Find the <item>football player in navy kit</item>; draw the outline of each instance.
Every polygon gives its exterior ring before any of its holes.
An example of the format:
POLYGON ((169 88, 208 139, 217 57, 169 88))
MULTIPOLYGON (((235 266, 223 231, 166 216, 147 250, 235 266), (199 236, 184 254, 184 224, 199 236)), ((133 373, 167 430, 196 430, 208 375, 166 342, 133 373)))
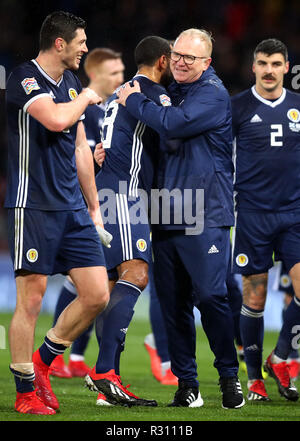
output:
POLYGON ((83 55, 87 52, 85 28, 85 21, 69 13, 58 11, 46 17, 40 30, 40 51, 36 59, 26 62, 14 69, 8 79, 6 95, 8 128, 8 183, 5 205, 8 209, 9 244, 15 271, 17 294, 17 305, 10 325, 9 336, 11 355, 10 368, 15 378, 17 393, 15 409, 21 413, 54 414, 59 405, 48 378, 50 364, 57 355, 62 353, 83 331, 106 306, 109 299, 108 280, 102 246, 95 226, 103 227, 93 170, 93 160, 90 148, 87 143, 82 118, 88 105, 97 103, 102 99, 91 89, 82 90, 80 82, 70 70, 77 70, 83 55), (35 324, 38 316, 47 282, 47 276, 56 273, 69 273, 77 288, 78 296, 62 313, 54 328, 49 330, 41 347, 33 354, 35 324))
MULTIPOLYGON (((96 322, 96 333, 99 345, 99 354, 95 365, 86 380, 89 387, 99 392, 97 400, 97 405, 120 405, 157 406, 156 401, 138 398, 122 385, 120 377, 120 357, 124 348, 126 333, 134 312, 134 307, 142 290, 148 285, 148 265, 152 258, 149 227, 147 210, 140 195, 141 188, 149 193, 153 185, 156 166, 159 139, 157 134, 128 113, 126 109, 116 103, 116 93, 108 102, 102 130, 102 141, 106 155, 102 168, 96 178, 98 191, 109 189, 114 196, 107 211, 112 213, 112 219, 103 217, 106 229, 113 235, 111 247, 105 254, 111 284, 111 297, 106 311, 98 316, 96 322), (139 220, 131 218, 136 212, 135 207, 140 210, 139 220)), ((149 36, 140 41, 135 50, 135 59, 138 71, 135 77, 146 95, 150 97, 161 106, 171 104, 163 84, 171 78, 169 66, 170 46, 168 40, 155 36, 149 36)), ((103 211, 107 210, 103 202, 103 211)))
POLYGON ((168 89, 172 100, 172 106, 160 107, 143 95, 137 82, 132 87, 128 84, 118 92, 119 100, 133 116, 157 131, 161 135, 162 145, 157 175, 158 188, 170 191, 179 191, 183 198, 170 198, 171 222, 163 222, 163 217, 153 232, 153 240, 155 279, 167 330, 172 370, 179 380, 179 386, 171 406, 199 407, 204 404, 199 390, 195 350, 196 335, 193 311, 194 305, 200 310, 202 323, 216 358, 214 365, 218 370, 222 395, 222 407, 227 408, 239 408, 245 404, 238 376, 238 364, 234 341, 233 321, 227 297, 226 280, 230 254, 230 226, 234 224, 233 207, 233 177, 231 111, 230 99, 227 91, 211 66, 212 43, 210 34, 206 30, 189 29, 182 32, 176 40, 171 53, 171 69, 175 80, 168 89), (194 224, 185 220, 174 222, 174 216, 183 212, 189 206, 196 215, 194 224), (197 205, 197 193, 202 190, 204 194, 204 210, 197 205), (184 200, 185 190, 193 190, 191 200, 184 200), (204 211, 204 218, 199 215, 204 211))
MULTIPOLYGON (((100 141, 100 134, 105 114, 106 105, 108 100, 119 86, 124 82, 124 71, 125 67, 122 61, 122 54, 109 48, 94 48, 87 56, 84 62, 84 70, 90 81, 88 86, 97 92, 102 99, 102 101, 99 105, 89 106, 85 113, 85 126, 88 143, 94 152, 95 147, 100 141)), ((96 172, 100 170, 97 167, 96 172)))
MULTIPOLYGON (((102 99, 101 103, 88 106, 85 111, 85 117, 83 121, 88 144, 94 153, 95 145, 100 143, 100 133, 105 113, 105 109, 108 99, 114 92, 124 82, 124 65, 122 61, 121 54, 109 48, 95 48, 87 54, 84 63, 84 69, 89 81, 88 87, 95 91, 102 99)), ((93 327, 92 323, 73 343, 71 348, 70 355, 69 364, 65 365, 63 355, 58 355, 51 365, 50 370, 51 375, 65 378, 78 377, 85 377, 90 368, 84 363, 84 353, 87 347, 93 327)), ((76 298, 76 289, 69 276, 65 280, 58 298, 55 310, 53 325, 54 326, 59 316, 65 307, 76 298)), ((95 161, 95 175, 100 168, 95 161)))
POLYGON ((269 399, 261 374, 264 329, 264 310, 267 292, 268 271, 273 265, 273 252, 276 260, 282 261, 292 280, 295 294, 285 312, 285 319, 275 348, 268 357, 264 366, 269 375, 275 379, 280 394, 288 400, 294 401, 298 400, 298 393, 291 379, 286 361, 293 347, 297 329, 300 323, 300 147, 300 95, 283 88, 284 75, 288 72, 289 67, 287 47, 278 39, 268 39, 259 43, 254 52, 253 71, 255 75, 255 85, 232 98, 233 120, 233 132, 236 144, 236 178, 235 183, 237 216, 236 221, 233 258, 233 272, 243 274, 243 303, 241 314, 240 325, 249 380, 248 385, 248 400, 268 401, 269 399))

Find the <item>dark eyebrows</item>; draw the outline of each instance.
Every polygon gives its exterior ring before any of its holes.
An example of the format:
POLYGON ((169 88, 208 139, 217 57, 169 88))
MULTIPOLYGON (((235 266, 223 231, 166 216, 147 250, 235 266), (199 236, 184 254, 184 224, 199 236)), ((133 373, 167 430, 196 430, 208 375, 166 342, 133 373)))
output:
MULTIPOLYGON (((278 60, 279 61, 274 61, 270 64, 275 65, 279 66, 285 64, 282 61, 278 60)), ((267 61, 263 60, 257 60, 257 64, 259 64, 263 65, 267 64, 267 61)))

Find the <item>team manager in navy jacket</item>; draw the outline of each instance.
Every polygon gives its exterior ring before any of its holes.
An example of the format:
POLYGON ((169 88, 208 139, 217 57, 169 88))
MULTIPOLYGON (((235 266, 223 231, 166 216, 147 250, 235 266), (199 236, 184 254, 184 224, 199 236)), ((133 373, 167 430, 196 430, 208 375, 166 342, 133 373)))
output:
POLYGON ((212 46, 210 34, 202 30, 190 29, 181 33, 175 42, 171 54, 170 66, 175 80, 169 89, 173 105, 160 107, 141 94, 138 84, 127 85, 119 91, 119 104, 126 105, 128 112, 161 134, 162 147, 158 176, 158 189, 178 190, 182 197, 171 198, 171 213, 184 212, 187 204, 193 204, 193 213, 201 217, 201 209, 196 206, 196 190, 204 190, 204 209, 203 228, 188 228, 184 218, 180 224, 171 221, 169 225, 163 224, 154 229, 153 238, 156 283, 168 335, 172 371, 179 379, 179 386, 171 406, 199 407, 204 403, 200 395, 195 354, 196 336, 193 309, 194 304, 200 311, 202 323, 215 357, 214 365, 218 370, 222 395, 222 406, 226 408, 239 408, 245 403, 237 375, 238 365, 235 348, 232 317, 227 298, 226 277, 230 255, 230 227, 233 223, 233 175, 231 113, 230 98, 223 84, 210 65, 212 46), (188 189, 193 190, 193 197, 189 202, 184 199, 184 191, 188 189))

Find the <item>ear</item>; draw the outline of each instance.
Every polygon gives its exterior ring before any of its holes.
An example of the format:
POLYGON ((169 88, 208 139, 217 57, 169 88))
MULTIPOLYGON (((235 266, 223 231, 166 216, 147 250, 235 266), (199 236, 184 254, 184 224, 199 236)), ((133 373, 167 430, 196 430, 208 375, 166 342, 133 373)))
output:
POLYGON ((158 66, 159 70, 164 70, 168 65, 168 60, 166 56, 167 55, 162 55, 158 60, 158 66))
POLYGON ((252 72, 255 73, 255 63, 253 63, 252 66, 252 72))
POLYGON ((54 45, 57 51, 61 52, 65 47, 66 43, 64 39, 60 37, 56 38, 56 39, 54 43, 54 45))
POLYGON ((288 60, 285 64, 285 75, 289 70, 290 64, 289 66, 289 62, 288 60))
POLYGON ((203 71, 207 70, 211 63, 212 59, 213 58, 209 58, 205 60, 204 67, 203 71))

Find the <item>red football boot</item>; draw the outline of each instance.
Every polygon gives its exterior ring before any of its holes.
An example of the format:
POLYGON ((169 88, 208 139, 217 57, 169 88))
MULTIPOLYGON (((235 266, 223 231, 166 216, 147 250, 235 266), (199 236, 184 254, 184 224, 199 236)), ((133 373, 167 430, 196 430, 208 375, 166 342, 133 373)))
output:
POLYGON ((15 411, 26 414, 47 415, 52 415, 56 413, 55 410, 45 405, 41 399, 37 395, 35 389, 34 391, 25 393, 21 393, 17 392, 17 395, 15 405, 15 411))
POLYGON ((270 401, 270 398, 269 398, 265 388, 264 381, 260 379, 259 379, 252 381, 248 381, 248 393, 247 397, 249 401, 270 401))
POLYGON ((49 373, 53 376, 63 378, 72 378, 72 374, 68 366, 65 364, 63 355, 58 355, 53 361, 50 366, 49 373))
POLYGON ((161 365, 161 360, 157 352, 154 341, 153 334, 149 334, 145 337, 144 344, 144 345, 150 357, 150 362, 151 370, 153 375, 157 381, 161 382, 162 378, 161 365))
POLYGON ((300 365, 299 361, 298 361, 294 359, 290 359, 287 363, 287 364, 289 371, 290 376, 292 380, 292 381, 296 381, 298 379, 300 370, 300 365))
POLYGON ((297 401, 299 397, 299 394, 290 376, 288 365, 285 361, 278 363, 273 363, 272 360, 273 350, 267 359, 264 364, 265 369, 272 378, 276 381, 280 395, 284 396, 288 400, 297 401))
POLYGON ((81 361, 76 361, 70 360, 69 363, 68 367, 70 372, 73 377, 80 377, 84 378, 90 371, 91 370, 89 366, 87 366, 83 360, 81 361))
POLYGON ((49 378, 49 366, 45 364, 42 360, 40 356, 39 350, 34 352, 32 360, 34 364, 35 378, 35 382, 34 382, 36 389, 37 396, 40 397, 43 402, 46 406, 50 407, 55 410, 59 408, 59 404, 57 399, 55 395, 52 390, 51 384, 49 378))
POLYGON ((171 370, 171 368, 168 368, 162 376, 160 383, 164 385, 171 385, 178 386, 178 379, 173 373, 171 370))

